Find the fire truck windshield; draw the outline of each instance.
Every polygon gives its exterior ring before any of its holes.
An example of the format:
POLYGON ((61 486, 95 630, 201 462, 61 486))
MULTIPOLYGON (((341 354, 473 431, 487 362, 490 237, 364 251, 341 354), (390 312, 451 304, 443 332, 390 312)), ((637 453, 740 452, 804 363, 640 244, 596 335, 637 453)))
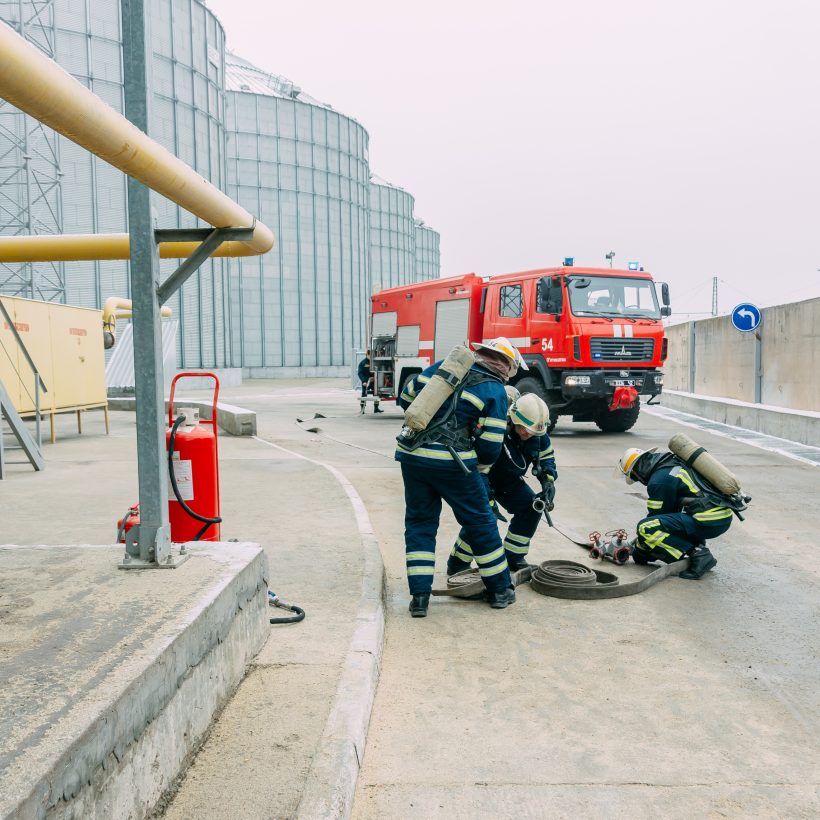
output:
POLYGON ((569 277, 568 285, 569 299, 572 313, 577 316, 594 316, 657 319, 661 316, 652 280, 600 276, 580 277, 569 277))

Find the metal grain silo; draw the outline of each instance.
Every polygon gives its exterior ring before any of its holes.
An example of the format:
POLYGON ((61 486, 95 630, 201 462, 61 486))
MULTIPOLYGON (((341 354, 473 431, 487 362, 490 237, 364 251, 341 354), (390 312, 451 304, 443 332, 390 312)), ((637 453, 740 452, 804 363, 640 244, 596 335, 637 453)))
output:
POLYGON ((415 281, 423 281, 440 278, 440 236, 438 232, 428 226, 420 219, 415 219, 415 281))
MULTIPOLYGON (((122 173, 0 100, 0 153, 16 172, 0 183, 0 197, 12 203, 13 218, 2 222, 2 233, 106 233, 127 231, 126 179, 122 173)), ((219 187, 224 187, 224 30, 211 12, 198 0, 151 0, 151 31, 154 53, 152 68, 152 117, 150 135, 219 187)), ((123 111, 123 92, 120 7, 118 0, 55 0, 49 3, 26 1, 0 4, 1 17, 116 110, 123 111)), ((207 262, 170 303, 181 323, 179 364, 183 367, 220 367, 229 364, 223 317, 227 266, 222 260, 207 262)), ((4 266, 0 274, 0 291, 99 308, 109 295, 130 295, 126 261, 4 266)), ((197 226, 197 219, 161 197, 155 197, 159 228, 197 226)), ((162 273, 168 275, 178 263, 164 259, 162 273)))
POLYGON ((347 375, 353 350, 364 343, 370 291, 368 269, 368 134, 358 122, 313 99, 287 79, 265 72, 231 53, 227 58, 227 100, 228 194, 274 229, 277 240, 274 250, 262 257, 231 260, 231 320, 234 357, 248 375, 347 375))
POLYGON ((414 197, 409 193, 373 175, 370 184, 370 269, 374 291, 407 284, 417 281, 415 274, 415 250, 414 197))

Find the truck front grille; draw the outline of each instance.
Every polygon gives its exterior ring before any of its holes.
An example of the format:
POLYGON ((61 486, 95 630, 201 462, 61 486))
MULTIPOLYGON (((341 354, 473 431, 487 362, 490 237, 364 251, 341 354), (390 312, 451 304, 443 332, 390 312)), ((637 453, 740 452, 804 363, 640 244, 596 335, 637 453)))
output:
POLYGON ((590 349, 592 362, 607 362, 611 361, 628 362, 648 362, 652 360, 654 349, 654 338, 628 338, 594 337, 590 339, 590 349))

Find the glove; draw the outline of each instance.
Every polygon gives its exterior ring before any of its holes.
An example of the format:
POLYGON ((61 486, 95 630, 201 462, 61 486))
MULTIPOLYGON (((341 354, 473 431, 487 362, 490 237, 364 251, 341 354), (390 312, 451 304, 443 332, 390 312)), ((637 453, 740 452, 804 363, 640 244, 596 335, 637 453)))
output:
POLYGON ((494 492, 490 484, 489 479, 485 473, 482 477, 487 495, 489 506, 495 517, 498 521, 507 522, 507 520, 501 512, 495 499, 494 492))
POLYGON ((555 481, 552 475, 548 473, 544 473, 537 476, 542 488, 541 493, 538 494, 545 502, 547 510, 551 512, 554 507, 555 490, 555 481))

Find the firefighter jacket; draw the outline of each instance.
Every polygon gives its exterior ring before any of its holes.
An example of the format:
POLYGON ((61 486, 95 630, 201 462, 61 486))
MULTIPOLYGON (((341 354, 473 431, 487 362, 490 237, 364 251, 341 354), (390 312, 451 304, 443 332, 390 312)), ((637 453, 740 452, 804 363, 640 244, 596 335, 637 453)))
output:
POLYGON ((370 359, 367 357, 361 360, 358 366, 357 373, 360 382, 367 382, 372 374, 370 366, 370 359))
POLYGON ((489 473, 490 484, 495 487, 509 486, 511 482, 526 475, 531 465, 535 475, 547 473, 555 480, 557 476, 557 469, 553 449, 549 435, 534 436, 524 441, 516 433, 512 424, 508 424, 501 454, 489 473))
POLYGON ((686 464, 671 453, 664 453, 659 455, 647 454, 641 457, 640 474, 646 484, 648 497, 647 503, 648 515, 652 516, 662 514, 685 512, 693 517, 699 523, 709 525, 732 517, 732 511, 728 507, 720 505, 705 496, 692 477, 686 464))
MULTIPOLYGON (((478 464, 489 465, 495 463, 501 451, 507 423, 507 396, 500 378, 478 364, 474 364, 468 375, 481 380, 477 383, 463 389, 455 407, 455 423, 460 433, 460 442, 454 449, 465 466, 472 467, 478 464)), ((459 469, 445 444, 432 440, 420 446, 406 448, 399 440, 395 454, 396 460, 420 464, 435 468, 459 469)), ((438 361, 406 382, 397 403, 404 409, 408 407, 438 369, 442 362, 438 361)), ((438 410, 428 426, 430 428, 448 412, 459 389, 438 410)))

